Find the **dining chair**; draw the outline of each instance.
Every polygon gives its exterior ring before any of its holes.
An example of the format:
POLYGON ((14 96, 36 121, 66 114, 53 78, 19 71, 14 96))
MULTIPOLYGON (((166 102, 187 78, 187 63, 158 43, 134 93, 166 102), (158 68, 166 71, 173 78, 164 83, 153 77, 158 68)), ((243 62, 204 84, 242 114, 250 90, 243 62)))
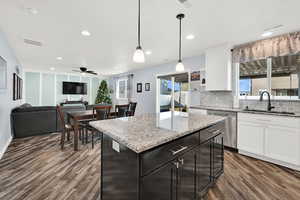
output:
POLYGON ((93 114, 95 119, 98 120, 102 120, 109 119, 110 117, 110 113, 112 106, 108 105, 104 106, 94 106, 93 109, 93 114))
MULTIPOLYGON (((60 105, 57 105, 56 110, 57 108, 57 112, 59 116, 60 121, 62 126, 61 141, 60 142, 62 151, 64 149, 65 137, 67 132, 67 139, 69 142, 70 138, 70 133, 72 130, 74 134, 75 131, 74 128, 70 123, 66 123, 64 115, 64 111, 63 113, 62 108, 60 105)), ((80 130, 79 129, 81 135, 81 128, 80 130)))
POLYGON ((116 117, 118 118, 122 117, 126 117, 127 115, 128 110, 129 112, 129 104, 125 104, 123 105, 116 105, 115 108, 116 117))
MULTIPOLYGON (((108 105, 103 106, 103 105, 99 106, 93 106, 93 119, 89 121, 103 120, 111 118, 110 117, 110 111, 112 106, 108 105)), ((91 126, 90 127, 89 123, 87 123, 85 124, 86 134, 86 143, 88 143, 88 133, 90 130, 92 137, 92 148, 94 148, 94 138, 96 130, 91 126)))
POLYGON ((128 116, 134 116, 135 115, 136 105, 137 107, 137 102, 130 102, 129 105, 129 109, 127 115, 128 116))

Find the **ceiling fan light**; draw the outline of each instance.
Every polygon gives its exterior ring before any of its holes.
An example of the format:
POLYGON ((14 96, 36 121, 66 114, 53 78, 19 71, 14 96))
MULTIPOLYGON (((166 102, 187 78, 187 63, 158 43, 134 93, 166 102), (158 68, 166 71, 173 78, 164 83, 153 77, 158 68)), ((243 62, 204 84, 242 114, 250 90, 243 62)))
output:
POLYGON ((179 61, 176 66, 176 72, 182 72, 186 69, 185 68, 182 62, 180 61, 179 61))
POLYGON ((144 63, 145 61, 145 56, 143 51, 141 47, 137 47, 134 53, 133 57, 133 61, 137 63, 144 63))

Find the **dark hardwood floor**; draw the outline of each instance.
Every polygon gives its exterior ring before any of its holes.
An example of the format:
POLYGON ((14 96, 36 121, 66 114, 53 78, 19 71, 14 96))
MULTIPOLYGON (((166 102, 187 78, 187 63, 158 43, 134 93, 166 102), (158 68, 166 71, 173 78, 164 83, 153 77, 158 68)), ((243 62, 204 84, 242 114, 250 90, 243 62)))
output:
MULTIPOLYGON (((0 199, 3 200, 72 200, 90 200, 99 199, 100 185, 100 145, 98 142, 93 150, 90 145, 82 146, 79 152, 74 152, 72 146, 67 144, 64 151, 60 151, 59 140, 59 134, 52 134, 45 136, 39 136, 30 138, 14 140, 8 150, 0 161, 0 199)), ((220 178, 215 186, 208 192, 207 199, 212 200, 276 200, 300 200, 300 176, 299 172, 276 166, 272 164, 247 157, 234 153, 225 151, 225 172, 220 178)))
POLYGON ((97 144, 93 150, 90 145, 82 146, 81 150, 77 152, 73 152, 73 146, 66 144, 64 151, 61 152, 59 142, 60 138, 60 134, 53 134, 45 136, 38 136, 30 138, 14 140, 8 150, 0 161, 0 200, 42 200, 46 199, 57 200, 93 200, 98 198, 100 190, 100 143, 97 144))

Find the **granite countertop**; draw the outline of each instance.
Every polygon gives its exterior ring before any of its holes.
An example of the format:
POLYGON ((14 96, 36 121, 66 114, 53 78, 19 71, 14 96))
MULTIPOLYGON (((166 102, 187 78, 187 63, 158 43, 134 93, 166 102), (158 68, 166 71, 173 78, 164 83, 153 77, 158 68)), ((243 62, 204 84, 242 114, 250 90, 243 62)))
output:
POLYGON ((194 110, 188 113, 176 112, 167 112, 156 114, 145 114, 132 117, 119 118, 115 119, 90 122, 90 125, 100 131, 109 136, 116 141, 126 146, 137 153, 141 153, 152 148, 179 138, 201 129, 205 128, 218 122, 225 120, 226 118, 218 116, 208 115, 203 115, 199 112, 194 110))
POLYGON ((192 106, 189 108, 202 109, 206 110, 205 109, 210 110, 225 111, 239 112, 243 111, 242 109, 238 108, 223 107, 215 106, 214 107, 212 106, 196 105, 197 106, 192 106))
POLYGON ((292 117, 296 117, 296 118, 300 117, 300 113, 294 112, 296 114, 287 114, 283 113, 271 112, 262 112, 256 111, 246 110, 242 110, 238 112, 245 113, 256 114, 271 115, 279 116, 292 117))
POLYGON ((233 112, 248 113, 255 114, 272 115, 281 116, 296 117, 300 117, 300 113, 296 112, 295 113, 294 115, 281 113, 263 112, 256 111, 246 110, 239 108, 220 107, 216 106, 216 107, 200 105, 196 105, 198 106, 191 106, 192 109, 201 109, 208 110, 225 111, 233 112))

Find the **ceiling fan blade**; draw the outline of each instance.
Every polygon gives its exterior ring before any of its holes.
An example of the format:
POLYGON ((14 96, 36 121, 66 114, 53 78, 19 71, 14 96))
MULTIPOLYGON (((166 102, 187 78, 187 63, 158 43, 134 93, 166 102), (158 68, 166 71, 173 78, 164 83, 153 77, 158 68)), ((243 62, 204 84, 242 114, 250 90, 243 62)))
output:
POLYGON ((79 70, 72 70, 73 72, 77 72, 81 73, 81 71, 79 70))
POLYGON ((87 71, 86 73, 92 74, 95 75, 99 75, 95 72, 91 71, 87 71))

